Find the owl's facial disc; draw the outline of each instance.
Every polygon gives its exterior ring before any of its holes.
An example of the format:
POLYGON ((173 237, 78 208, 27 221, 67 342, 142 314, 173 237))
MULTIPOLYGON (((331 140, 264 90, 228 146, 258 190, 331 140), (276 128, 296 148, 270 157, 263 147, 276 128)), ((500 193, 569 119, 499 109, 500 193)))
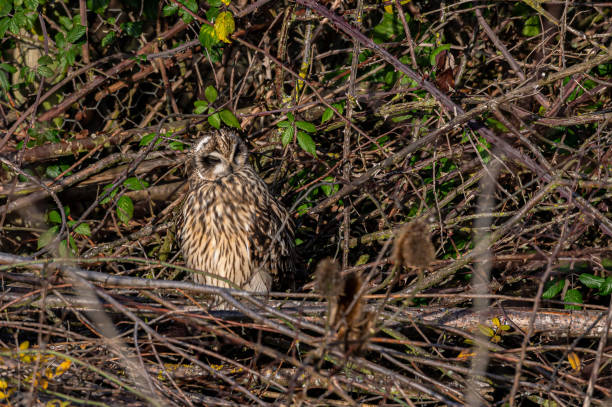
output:
POLYGON ((199 177, 204 180, 212 180, 229 175, 232 171, 231 165, 227 161, 218 151, 213 151, 208 153, 204 152, 196 155, 197 164, 197 172, 199 177))
POLYGON ((240 170, 248 162, 248 149, 246 145, 238 136, 233 133, 221 132, 217 134, 204 136, 196 145, 193 151, 196 167, 197 176, 204 181, 213 181, 227 176, 240 170))

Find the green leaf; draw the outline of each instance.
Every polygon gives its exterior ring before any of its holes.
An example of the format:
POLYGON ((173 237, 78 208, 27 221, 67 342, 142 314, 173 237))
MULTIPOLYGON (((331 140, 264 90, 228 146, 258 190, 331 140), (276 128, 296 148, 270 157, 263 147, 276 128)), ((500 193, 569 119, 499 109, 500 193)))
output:
POLYGON ((59 231, 59 227, 60 226, 56 225, 50 228, 39 236, 37 243, 37 250, 38 250, 48 245, 55 237, 58 233, 59 231))
POLYGON ((590 288, 596 289, 600 289, 604 283, 605 279, 601 277, 600 277, 590 274, 582 273, 579 277, 580 282, 586 286, 590 288))
POLYGON ((344 104, 343 102, 340 102, 332 104, 332 107, 336 108, 340 114, 343 114, 344 112, 344 104))
POLYGON ((39 1, 37 0, 24 0, 24 4, 27 9, 35 12, 39 5, 39 1))
POLYGON ((13 5, 11 1, 4 1, 0 2, 0 17, 2 17, 6 16, 12 11, 13 5))
POLYGON ((525 24, 523 28, 522 33, 524 36, 531 37, 536 36, 540 34, 540 24, 539 19, 537 15, 536 15, 529 17, 525 22, 525 24))
POLYGON ((178 13, 182 20, 187 24, 191 23, 194 19, 191 14, 187 13, 184 9, 179 9, 179 11, 178 13))
POLYGON ((294 122, 295 121, 295 117, 294 117, 293 113, 289 112, 287 114, 287 118, 288 118, 290 122, 294 122))
POLYGON ((208 86, 207 86, 204 93, 207 100, 210 104, 214 103, 218 96, 217 90, 212 86, 210 85, 208 86))
POLYGON ((179 141, 171 141, 168 146, 171 150, 178 151, 183 151, 185 148, 185 144, 179 141))
POLYGON ((16 14, 13 16, 14 17, 9 19, 8 28, 13 34, 18 34, 21 26, 19 25, 20 21, 18 17, 20 15, 16 14))
POLYGON ((72 29, 73 27, 73 21, 67 17, 62 15, 61 14, 58 18, 58 20, 63 27, 68 31, 72 29))
POLYGON ((66 41, 70 43, 74 43, 78 40, 86 33, 87 29, 87 28, 79 24, 80 25, 75 25, 68 33, 66 36, 66 41))
MULTIPOLYGON (((70 47, 70 48, 66 53, 66 59, 68 63, 68 65, 73 66, 75 63, 76 57, 79 53, 81 49, 80 45, 74 45, 70 47)), ((142 56, 145 57, 147 56, 142 56)))
POLYGON ((289 127, 286 127, 283 131, 281 137, 281 139, 283 146, 286 146, 293 141, 294 131, 293 125, 289 127))
POLYGON ((542 298, 547 299, 551 299, 553 298, 561 292, 565 284, 565 280, 563 279, 559 279, 561 280, 556 280, 550 283, 547 289, 543 292, 542 297, 542 298))
POLYGON ((92 10, 94 13, 99 15, 103 13, 107 8, 110 2, 110 0, 87 0, 87 8, 88 10, 92 10))
POLYGON ((292 123, 288 121, 282 121, 276 124, 280 128, 284 128, 291 127, 292 125, 292 123))
POLYGON ((374 40, 376 43, 385 42, 396 39, 399 34, 403 34, 403 26, 398 16, 394 15, 396 14, 383 13, 383 17, 380 23, 374 27, 374 40))
POLYGON ((444 44, 434 49, 430 55, 430 65, 432 66, 436 66, 436 57, 439 53, 444 51, 446 50, 450 50, 451 47, 450 44, 444 44))
POLYGON ((54 179, 58 177, 62 172, 60 165, 51 165, 46 168, 45 172, 47 176, 54 179))
POLYGON ((194 107, 195 107, 193 111, 194 114, 201 114, 205 112, 208 107, 208 102, 203 100, 198 100, 194 102, 194 107))
MULTIPOLYGON (((109 195, 100 202, 102 205, 107 203, 117 194, 118 190, 115 187, 109 195)), ((106 185, 103 190, 103 196, 112 186, 112 184, 108 184, 110 185, 106 185)))
POLYGON ((501 133, 509 132, 509 129, 504 126, 504 124, 497 120, 493 118, 490 117, 486 119, 486 122, 489 128, 494 129, 500 132, 501 133))
POLYGON ((149 186, 149 183, 140 179, 136 177, 130 177, 123 182, 123 184, 127 189, 135 191, 138 190, 143 190, 149 186))
POLYGON ((300 131, 297 135, 297 139, 298 143, 303 150, 313 155, 314 156, 316 156, 316 146, 311 136, 306 133, 300 131))
POLYGON ((0 87, 6 91, 10 88, 10 84, 8 80, 8 78, 5 72, 4 71, 0 71, 0 87))
POLYGON ((126 22, 121 24, 121 28, 130 36, 134 38, 139 37, 142 32, 143 27, 144 23, 141 21, 136 21, 134 22, 126 22))
POLYGON ((312 206, 313 205, 309 203, 305 203, 301 205, 299 205, 296 209, 296 210, 299 215, 303 215, 308 212, 308 211, 312 206))
POLYGON ((214 113, 214 114, 208 117, 207 119, 210 125, 215 128, 218 129, 220 128, 221 122, 220 116, 219 113, 214 113))
POLYGON ((331 195, 339 190, 339 185, 332 183, 335 181, 333 177, 329 176, 325 178, 324 177, 323 181, 334 185, 321 185, 321 189, 326 196, 330 196, 331 195))
POLYGON ((203 24, 201 27, 200 32, 198 37, 201 44, 203 46, 206 48, 211 49, 213 45, 217 44, 219 41, 215 34, 213 27, 206 24, 203 24))
POLYGON ((104 47, 105 47, 113 43, 116 37, 116 32, 114 31, 110 31, 105 35, 101 41, 101 46, 104 47))
POLYGON ((75 233, 86 236, 91 236, 91 231, 90 227, 88 223, 82 222, 84 223, 80 223, 74 230, 75 233))
POLYGON ((223 109, 220 113, 219 111, 220 117, 224 123, 228 126, 236 128, 240 130, 241 128, 240 124, 238 120, 232 112, 227 109, 223 109))
POLYGON ((127 196, 123 195, 118 199, 117 204, 116 212, 118 217, 120 221, 126 224, 132 219, 134 211, 134 205, 132 200, 127 196))
MULTIPOLYGON (((193 0, 180 0, 180 4, 181 3, 186 6, 186 8, 192 12, 193 14, 197 14, 198 6, 198 5, 197 1, 193 0)), ((192 21, 194 20, 191 13, 189 13, 183 9, 181 7, 179 10, 179 15, 186 24, 188 24, 192 21)))
POLYGON ((66 241, 67 240, 62 240, 59 245, 59 253, 60 257, 69 258, 67 257, 72 257, 76 251, 76 246, 73 239, 69 236, 70 247, 72 247, 72 250, 70 250, 66 241))
POLYGON ((603 296, 609 295, 612 291, 612 278, 610 277, 606 277, 604 282, 601 286, 599 290, 599 294, 603 296))
MULTIPOLYGON (((153 133, 149 133, 142 137, 141 142, 140 140, 139 146, 144 146, 149 144, 154 140, 157 135, 158 134, 153 133)), ((160 139, 157 140, 156 145, 160 144, 162 141, 161 137, 160 139)))
POLYGON ((2 39, 3 38, 6 31, 9 27, 9 25, 11 21, 10 17, 6 17, 1 20, 0 21, 0 39, 2 39))
POLYGON ((62 49, 66 45, 66 41, 64 36, 63 33, 59 32, 54 36, 54 40, 58 48, 62 49))
MULTIPOLYGON (((576 289, 571 289, 566 292, 564 299, 565 302, 576 303, 582 304, 583 302, 582 295, 580 291, 576 289)), ((580 310, 581 308, 580 306, 576 305, 565 304, 565 309, 576 310, 580 310)))
POLYGON ((77 247, 75 242, 72 236, 70 234, 68 237, 68 241, 72 250, 72 254, 76 254, 77 250, 77 247))
POLYGON ((155 133, 149 133, 142 137, 141 142, 140 140, 139 146, 142 146, 150 144, 152 142, 156 135, 155 133))
POLYGON ((298 128, 307 132, 311 133, 316 132, 316 126, 313 124, 308 122, 302 121, 296 121, 295 123, 298 128))
POLYGON ((46 78, 48 78, 54 75, 54 73, 52 69, 47 66, 43 65, 39 65, 36 70, 39 75, 42 76, 46 78))
POLYGON ((198 9, 198 4, 196 0, 181 0, 180 2, 185 5, 188 9, 194 13, 196 13, 198 9))
POLYGON ((329 120, 333 117, 334 113, 332 109, 327 107, 322 116, 321 122, 322 124, 329 120))
POLYGON ((47 55, 43 55, 45 56, 41 56, 38 60, 38 64, 41 65, 49 65, 53 63, 53 61, 51 57, 47 55))
POLYGON ((217 17, 219 14, 219 8, 211 5, 211 6, 206 12, 206 18, 210 21, 214 21, 217 17))
POLYGON ((14 21, 16 26, 19 28, 25 27, 27 23, 26 14, 22 11, 15 13, 12 20, 14 21))
POLYGON ((167 17, 176 14, 179 8, 179 6, 175 4, 170 4, 172 5, 167 5, 163 7, 162 13, 164 17, 167 17))
POLYGON ((48 221, 51 223, 56 223, 61 224, 61 215, 58 210, 53 210, 48 213, 48 221))

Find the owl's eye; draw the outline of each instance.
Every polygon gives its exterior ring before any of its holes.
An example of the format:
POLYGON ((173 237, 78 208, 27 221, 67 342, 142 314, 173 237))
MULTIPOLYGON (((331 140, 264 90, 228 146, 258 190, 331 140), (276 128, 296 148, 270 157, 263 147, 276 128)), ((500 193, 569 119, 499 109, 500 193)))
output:
POLYGON ((203 166, 210 167, 214 166, 221 162, 221 161, 218 157, 210 156, 211 155, 207 156, 201 157, 201 162, 203 166))

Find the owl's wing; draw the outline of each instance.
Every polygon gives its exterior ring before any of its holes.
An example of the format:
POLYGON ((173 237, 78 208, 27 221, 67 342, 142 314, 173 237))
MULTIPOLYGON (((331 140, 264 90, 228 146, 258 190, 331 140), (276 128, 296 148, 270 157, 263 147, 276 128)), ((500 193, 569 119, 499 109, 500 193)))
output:
POLYGON ((261 204, 256 206, 253 216, 252 229, 250 235, 250 242, 252 262, 254 266, 272 274, 275 280, 280 280, 284 286, 287 281, 292 281, 295 269, 294 260, 294 243, 293 239, 294 229, 294 223, 287 210, 268 194, 261 204))

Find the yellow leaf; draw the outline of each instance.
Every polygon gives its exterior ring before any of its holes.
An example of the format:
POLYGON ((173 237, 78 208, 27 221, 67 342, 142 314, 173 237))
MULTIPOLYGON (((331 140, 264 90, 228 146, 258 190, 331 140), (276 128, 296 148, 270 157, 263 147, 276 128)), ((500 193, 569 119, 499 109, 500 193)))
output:
POLYGON ((8 391, 4 392, 5 391, 0 391, 0 400, 7 399, 14 393, 15 389, 9 389, 8 391))
POLYGON ((486 335, 484 336, 492 337, 496 334, 495 333, 492 329, 481 324, 479 324, 478 327, 482 334, 486 335))
POLYGON ((0 379, 0 390, 4 390, 7 389, 8 385, 8 383, 4 380, 0 379))
POLYGON ((227 6, 230 4, 231 0, 221 0, 223 4, 225 4, 227 6))
POLYGON ((581 364, 580 359, 576 353, 571 351, 568 355, 568 360, 573 370, 577 371, 580 370, 581 364))
POLYGON ((476 354, 468 349, 463 349, 457 357, 457 359, 462 360, 466 360, 469 358, 474 356, 476 354))
POLYGON ((499 328, 501 324, 499 319, 496 317, 495 316, 492 320, 493 324, 497 327, 499 328))
POLYGON ((69 369, 71 365, 71 361, 67 359, 60 364, 60 365, 56 367, 55 375, 58 376, 62 375, 64 373, 69 369))
MULTIPOLYGON (((19 357, 22 362, 26 363, 30 363, 32 360, 32 356, 28 355, 25 353, 19 353, 19 357)), ((27 350, 29 347, 29 341, 25 341, 20 344, 19 345, 19 350, 27 350)))
POLYGON ((224 42, 228 43, 232 42, 227 38, 235 31, 235 25, 233 17, 231 12, 221 12, 217 17, 214 24, 214 30, 216 35, 218 39, 224 42))
POLYGON ((393 14, 393 6, 391 5, 388 5, 384 6, 384 8, 385 12, 389 14, 393 14))

